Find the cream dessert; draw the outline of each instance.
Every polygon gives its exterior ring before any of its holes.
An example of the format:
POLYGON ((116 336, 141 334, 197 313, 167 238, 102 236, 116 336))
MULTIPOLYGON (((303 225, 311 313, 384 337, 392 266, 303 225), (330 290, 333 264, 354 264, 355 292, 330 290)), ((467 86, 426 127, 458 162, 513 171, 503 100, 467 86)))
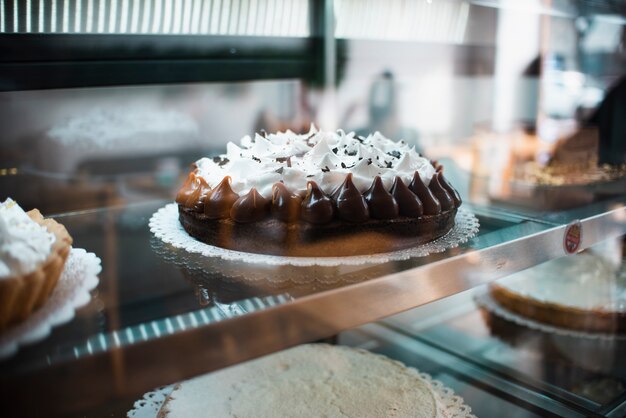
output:
POLYGON ((441 416, 436 397, 427 383, 421 378, 416 370, 408 368, 401 363, 363 350, 323 344, 312 344, 301 346, 199 377, 176 385, 158 414, 158 418, 198 417, 211 416, 217 417, 265 418, 317 416, 322 417, 411 417, 428 418, 441 416))
POLYGON ((443 176, 443 167, 423 157, 403 141, 395 142, 377 133, 364 138, 351 133, 317 131, 313 126, 308 134, 299 135, 289 131, 243 138, 240 145, 228 142, 226 154, 211 159, 203 158, 198 161, 177 196, 181 223, 189 234, 202 241, 225 248, 267 254, 310 256, 338 256, 377 253, 405 248, 435 239, 447 233, 454 225, 454 218, 461 201, 459 194, 443 176))
POLYGON ((55 286, 70 250, 71 238, 63 226, 50 219, 44 219, 37 209, 25 213, 16 202, 9 198, 0 205, 0 330, 25 318, 45 302, 55 286))
POLYGON ((46 227, 35 222, 28 215, 16 202, 9 198, 4 202, 0 204, 0 279, 5 279, 14 275, 27 274, 33 271, 47 258, 56 239, 54 235, 48 231, 46 227))
POLYGON ((509 310, 532 319, 561 327, 586 331, 600 331, 605 332, 626 331, 626 277, 618 271, 614 264, 602 257, 591 252, 586 252, 577 255, 559 258, 511 275, 491 286, 490 293, 497 302, 509 310))

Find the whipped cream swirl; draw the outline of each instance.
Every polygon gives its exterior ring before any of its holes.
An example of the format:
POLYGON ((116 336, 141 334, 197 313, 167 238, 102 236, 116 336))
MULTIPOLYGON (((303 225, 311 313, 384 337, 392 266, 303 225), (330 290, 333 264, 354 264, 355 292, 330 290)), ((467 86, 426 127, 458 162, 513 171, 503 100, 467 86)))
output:
POLYGON ((31 219, 16 202, 9 198, 4 202, 0 204, 0 280, 19 275, 31 273, 47 258, 51 251, 52 245, 55 241, 55 236, 44 227, 31 219))
POLYGON ((241 196, 254 187, 265 197, 271 197, 273 183, 282 181, 292 191, 305 191, 308 181, 314 180, 326 193, 330 193, 342 183, 348 173, 352 173, 355 186, 362 192, 368 189, 376 176, 380 176, 387 191, 397 175, 408 185, 417 170, 425 185, 428 185, 435 171, 429 160, 423 157, 404 141, 392 141, 377 132, 365 138, 356 136, 354 132, 346 133, 341 130, 334 132, 319 131, 312 125, 309 133, 301 135, 289 131, 273 134, 249 136, 242 138, 240 146, 230 141, 227 145, 227 153, 214 158, 203 158, 197 161, 198 174, 204 178, 211 187, 215 187, 226 175, 232 178, 231 188, 241 196))

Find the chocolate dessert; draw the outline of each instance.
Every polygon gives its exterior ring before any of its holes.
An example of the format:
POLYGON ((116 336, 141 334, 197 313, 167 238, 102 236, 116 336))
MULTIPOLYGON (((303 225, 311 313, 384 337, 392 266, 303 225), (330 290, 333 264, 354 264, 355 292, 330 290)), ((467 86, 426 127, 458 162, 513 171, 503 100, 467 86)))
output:
POLYGON ((176 197, 181 225, 192 236, 206 243, 224 248, 254 253, 295 256, 344 256, 380 253, 412 247, 441 237, 452 229, 456 212, 461 203, 459 194, 444 177, 443 167, 424 158, 402 141, 394 142, 377 133, 364 138, 339 131, 335 133, 319 132, 313 128, 307 135, 299 135, 289 132, 243 138, 241 147, 229 142, 226 154, 211 159, 205 158, 198 161, 176 197))

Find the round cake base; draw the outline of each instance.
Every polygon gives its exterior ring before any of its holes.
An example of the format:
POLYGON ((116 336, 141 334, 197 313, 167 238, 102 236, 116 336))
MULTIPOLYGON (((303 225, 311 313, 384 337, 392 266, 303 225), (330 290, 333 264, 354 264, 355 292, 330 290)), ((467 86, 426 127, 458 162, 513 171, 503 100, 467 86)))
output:
POLYGON ((347 347, 322 344, 309 344, 290 349, 190 380, 177 385, 166 400, 158 414, 158 418, 196 417, 204 415, 209 410, 212 416, 227 417, 268 417, 325 416, 369 417, 409 416, 419 418, 436 418, 441 416, 436 397, 427 382, 421 378, 417 371, 391 359, 362 350, 347 347))
POLYGON ((207 218, 204 214, 191 211, 179 205, 179 220, 186 232, 193 237, 207 244, 231 250, 269 255, 311 257, 330 257, 364 255, 391 252, 413 247, 432 241, 446 234, 454 227, 457 210, 453 209, 437 215, 414 218, 400 218, 389 220, 372 220, 358 224, 336 221, 323 225, 314 225, 303 222, 288 223, 274 219, 245 224, 237 223, 229 219, 216 220, 207 218))

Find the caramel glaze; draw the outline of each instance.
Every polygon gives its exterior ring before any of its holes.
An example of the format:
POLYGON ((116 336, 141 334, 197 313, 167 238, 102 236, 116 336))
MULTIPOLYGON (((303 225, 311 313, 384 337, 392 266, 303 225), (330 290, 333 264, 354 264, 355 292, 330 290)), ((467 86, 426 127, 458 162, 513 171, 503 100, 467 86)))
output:
POLYGON ((462 203, 461 197, 458 192, 445 178, 442 171, 438 171, 438 178, 439 182, 443 188, 447 191, 452 198, 454 203, 454 206, 458 208, 462 203))
POLYGON ((177 193, 175 201, 179 204, 186 206, 187 200, 193 191, 195 190, 196 186, 195 182, 196 176, 195 172, 190 172, 185 181, 177 193))
POLYGON ((307 192, 305 197, 301 204, 301 218, 307 222, 314 224, 324 224, 330 222, 334 216, 334 206, 332 200, 324 194, 324 193, 314 181, 309 181, 307 184, 307 192))
POLYGON ((396 176, 392 186, 390 192, 396 201, 399 207, 399 215, 413 218, 417 218, 423 215, 424 211, 422 203, 416 194, 411 191, 404 183, 400 177, 396 176))
POLYGON ((375 177, 369 189, 361 194, 353 183, 352 174, 348 174, 342 184, 329 196, 313 181, 309 181, 304 195, 291 191, 281 182, 273 185, 271 201, 264 197, 254 188, 241 198, 230 186, 231 180, 228 175, 212 190, 205 180, 194 172, 190 173, 185 182, 177 194, 176 201, 180 206, 202 213, 209 219, 219 219, 230 218, 239 223, 247 223, 261 220, 271 213, 272 217, 284 222, 295 222, 300 219, 306 222, 319 225, 328 223, 336 217, 354 223, 361 223, 371 219, 393 219, 401 217, 419 218, 423 216, 437 215, 459 207, 462 202, 458 193, 443 176, 441 168, 432 178, 427 188, 416 171, 408 187, 401 178, 396 177, 390 190, 386 190, 380 177, 375 177))
POLYGON ((369 208, 369 212, 372 218, 379 219, 396 219, 399 215, 399 206, 395 198, 385 189, 380 176, 376 176, 371 186, 364 194, 365 201, 367 202, 369 208))
POLYGON ((202 212, 204 209, 204 201, 206 197, 212 190, 204 178, 198 176, 197 177, 193 171, 188 177, 184 184, 181 188, 176 197, 176 202, 186 207, 198 212, 202 212))
POLYGON ((366 201, 354 184, 352 180, 352 173, 348 173, 344 181, 335 191, 332 195, 333 200, 335 201, 338 214, 340 218, 346 221, 356 223, 364 222, 369 219, 369 209, 366 201))
POLYGON ((262 220, 269 212, 270 201, 259 194, 255 188, 252 188, 246 195, 242 196, 236 201, 234 203, 230 211, 230 216, 235 222, 242 223, 247 223, 262 220))
POLYGON ((297 194, 290 192, 282 181, 273 185, 272 191, 271 212, 274 217, 285 222, 291 222, 297 220, 300 216, 300 211, 303 198, 297 194))
POLYGON ((452 198, 439 182, 437 173, 432 176, 432 177, 428 187, 432 192, 435 197, 439 202, 441 206, 442 211, 446 211, 454 208, 454 203, 452 198))
POLYGON ((423 207, 423 215, 436 215, 441 213, 442 209, 440 202, 438 201, 429 188, 424 185, 418 172, 416 171, 412 180, 408 187, 413 193, 415 193, 422 203, 423 207))
POLYGON ((239 199, 239 195, 233 191, 230 185, 231 178, 227 175, 206 197, 204 203, 204 214, 210 219, 220 219, 229 217, 231 209, 235 202, 239 199))

